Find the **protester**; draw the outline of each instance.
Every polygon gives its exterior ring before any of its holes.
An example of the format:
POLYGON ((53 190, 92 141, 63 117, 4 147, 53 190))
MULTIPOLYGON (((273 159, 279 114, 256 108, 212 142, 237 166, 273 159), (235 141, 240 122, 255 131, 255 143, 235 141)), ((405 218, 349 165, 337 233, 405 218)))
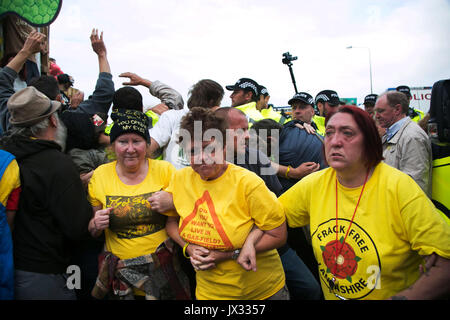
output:
POLYGON ((117 109, 111 114, 114 124, 109 135, 118 160, 101 166, 95 170, 89 184, 89 198, 93 208, 94 216, 89 223, 89 230, 92 236, 96 237, 105 232, 106 250, 99 261, 99 277, 92 293, 95 298, 103 298, 107 293, 111 298, 132 299, 136 296, 148 299, 189 299, 189 291, 187 278, 181 271, 172 250, 172 244, 165 229, 166 216, 153 211, 147 199, 155 192, 166 188, 174 171, 173 166, 167 162, 148 159, 146 155, 150 140, 148 129, 149 118, 141 112, 134 110, 117 109), (108 285, 113 281, 120 281, 120 291, 108 285))
MULTIPOLYGON (((114 92, 114 85, 105 45, 103 39, 103 32, 99 35, 97 29, 93 29, 90 38, 93 51, 97 54, 99 67, 99 74, 94 92, 90 98, 80 103, 76 109, 68 109, 72 112, 83 112, 91 115, 98 114, 108 114, 114 92)), ((32 31, 25 42, 21 50, 0 72, 0 125, 3 132, 8 131, 10 127, 9 120, 10 115, 6 106, 8 100, 14 93, 13 83, 18 74, 29 56, 39 51, 43 45, 46 36, 36 31, 32 31)), ((52 76, 43 76, 32 81, 31 85, 46 95, 51 100, 60 100, 57 80, 52 76)))
POLYGON ((18 202, 20 194, 20 185, 19 168, 17 162, 12 154, 0 149, 0 249, 0 300, 14 300, 14 273, 12 233, 15 214, 18 208, 18 202))
MULTIPOLYGON (((227 140, 226 151, 227 156, 233 155, 233 163, 256 173, 259 177, 263 179, 268 189, 272 191, 276 196, 280 196, 282 192, 282 187, 277 177, 275 169, 271 167, 271 163, 265 154, 258 150, 248 147, 245 142, 250 139, 248 132, 248 123, 244 113, 236 108, 226 107, 215 110, 215 115, 220 118, 225 120, 227 131, 227 137, 234 136, 234 139, 227 140)), ((287 287, 292 300, 315 300, 321 298, 321 293, 319 284, 303 262, 291 248, 287 243, 277 250, 280 256, 285 274, 287 287)), ((275 121, 270 119, 265 119, 255 123, 253 127, 257 125, 259 122, 268 120, 275 121)))
POLYGON ((180 128, 184 131, 180 142, 190 156, 191 166, 175 172, 167 191, 172 193, 174 206, 180 218, 169 217, 166 227, 170 236, 181 246, 197 272, 196 277, 197 281, 196 298, 200 300, 237 300, 288 299, 288 293, 285 287, 285 277, 280 259, 275 249, 286 242, 286 231, 283 211, 278 203, 274 194, 269 191, 262 180, 254 173, 225 161, 223 138, 225 134, 223 121, 219 119, 210 111, 203 108, 192 108, 182 121, 180 128), (240 251, 254 226, 263 233, 247 242, 245 253, 249 247, 256 252, 256 271, 247 271, 235 261, 240 256, 240 251), (196 121, 201 121, 200 140, 194 132, 194 125, 196 121), (210 128, 216 135, 203 140, 203 135, 210 128))
POLYGON ((11 96, 8 102, 10 121, 14 128, 8 136, 4 136, 1 142, 1 147, 16 157, 21 173, 21 195, 19 207, 14 221, 15 291, 16 299, 76 299, 74 290, 66 286, 66 274, 71 255, 69 249, 73 241, 79 241, 88 235, 87 228, 92 212, 84 192, 77 170, 68 156, 61 152, 64 148, 66 138, 65 128, 57 113, 61 105, 58 101, 51 101, 43 94, 33 87, 28 87, 11 96))
POLYGON ((431 299, 448 296, 450 286, 442 286, 450 279, 450 228, 436 211, 430 200, 409 176, 381 162, 382 158, 382 144, 374 122, 364 110, 353 106, 344 106, 328 120, 326 129, 325 144, 325 155, 330 168, 314 173, 303 179, 279 198, 285 209, 288 222, 292 228, 310 223, 312 240, 325 299, 385 299, 390 298, 431 299), (421 275, 419 267, 426 260, 427 274, 421 275))
POLYGON ((213 110, 219 108, 224 94, 222 86, 215 81, 210 79, 202 79, 191 87, 187 104, 187 109, 175 110, 170 110, 164 113, 156 125, 150 130, 151 142, 150 151, 153 155, 158 148, 163 148, 163 159, 173 164, 177 170, 189 166, 189 161, 183 150, 176 141, 178 141, 179 127, 183 116, 185 116, 192 107, 201 107, 213 110))
POLYGON ((50 57, 49 60, 49 75, 54 76, 57 80, 57 76, 64 73, 57 63, 55 59, 50 57))

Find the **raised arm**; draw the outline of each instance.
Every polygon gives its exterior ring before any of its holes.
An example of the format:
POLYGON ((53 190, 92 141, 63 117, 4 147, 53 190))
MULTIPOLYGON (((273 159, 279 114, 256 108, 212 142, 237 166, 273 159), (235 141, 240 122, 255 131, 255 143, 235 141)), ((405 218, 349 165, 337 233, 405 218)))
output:
POLYGON ((19 73, 26 61, 30 56, 39 52, 44 49, 46 39, 45 35, 34 30, 33 29, 28 36, 21 50, 17 54, 6 66, 10 68, 19 73))
POLYGON ((17 77, 18 74, 24 65, 28 57, 42 50, 45 43, 45 35, 34 30, 28 35, 28 36, 21 50, 17 54, 0 72, 0 135, 2 130, 7 131, 10 126, 9 121, 10 116, 7 107, 7 102, 11 96, 15 93, 14 88, 14 81, 17 77))
POLYGON ((151 81, 131 72, 124 72, 119 75, 119 77, 129 78, 129 82, 123 82, 123 85, 127 85, 136 86, 141 85, 149 89, 150 94, 157 98, 165 105, 172 109, 183 109, 184 102, 180 93, 175 90, 169 86, 157 80, 155 81, 151 81))
POLYGON ((107 58, 107 52, 106 47, 103 40, 103 31, 101 32, 99 37, 98 30, 99 29, 93 29, 90 38, 93 51, 97 54, 99 63, 99 72, 102 72, 111 73, 111 69, 107 58))
POLYGON ((93 29, 90 38, 93 51, 98 55, 99 69, 99 75, 96 84, 95 89, 90 98, 81 102, 78 107, 74 110, 78 112, 84 112, 92 115, 97 113, 108 114, 113 98, 115 90, 110 67, 107 57, 107 52, 105 44, 103 40, 103 32, 99 35, 97 29, 93 29))

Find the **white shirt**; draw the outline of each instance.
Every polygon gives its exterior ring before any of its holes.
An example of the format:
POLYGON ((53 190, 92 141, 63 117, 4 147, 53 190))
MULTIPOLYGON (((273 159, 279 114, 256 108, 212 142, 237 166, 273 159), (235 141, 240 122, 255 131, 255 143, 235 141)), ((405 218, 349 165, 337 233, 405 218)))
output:
POLYGON ((189 161, 183 150, 177 142, 178 140, 181 119, 188 113, 189 109, 182 109, 180 110, 169 110, 163 113, 154 127, 149 130, 150 135, 159 145, 163 150, 163 159, 173 164, 177 170, 190 165, 189 161))

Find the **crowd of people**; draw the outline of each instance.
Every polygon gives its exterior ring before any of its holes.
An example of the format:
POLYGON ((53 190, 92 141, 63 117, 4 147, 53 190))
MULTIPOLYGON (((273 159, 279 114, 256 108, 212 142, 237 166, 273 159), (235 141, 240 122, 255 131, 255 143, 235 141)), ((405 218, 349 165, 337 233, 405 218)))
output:
POLYGON ((0 299, 59 299, 242 300, 400 299, 442 299, 450 296, 450 221, 431 202, 432 150, 426 129, 417 123, 417 112, 410 113, 408 87, 365 97, 364 108, 342 104, 337 91, 324 89, 314 97, 306 92, 299 92, 286 101, 293 108, 290 116, 273 110, 268 89, 250 78, 242 78, 224 87, 212 79, 202 79, 191 87, 186 105, 179 91, 160 81, 152 81, 128 71, 119 75, 127 79, 122 87, 115 90, 103 34, 94 29, 90 37, 93 51, 98 57, 99 74, 93 94, 86 99, 81 91, 71 90, 74 80, 52 61, 48 73, 32 79, 22 88, 14 85, 29 57, 41 51, 46 40, 43 34, 32 30, 18 53, 11 57, 0 72, 0 299), (142 95, 135 86, 145 86, 161 103, 145 111, 142 95), (69 266, 79 267, 79 284, 70 286, 69 266), (222 106, 225 89, 230 92, 231 106, 222 106))

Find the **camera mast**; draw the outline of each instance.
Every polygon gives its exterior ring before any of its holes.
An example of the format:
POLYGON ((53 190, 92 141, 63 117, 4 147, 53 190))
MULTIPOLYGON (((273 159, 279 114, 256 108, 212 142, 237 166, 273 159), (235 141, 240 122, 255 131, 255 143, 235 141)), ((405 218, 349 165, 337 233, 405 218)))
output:
POLYGON ((285 52, 287 53, 283 53, 283 56, 282 63, 287 65, 289 69, 292 81, 294 86, 295 92, 295 93, 299 93, 298 92, 294 75, 292 67, 292 61, 294 61, 298 59, 297 55, 293 57, 289 52, 285 52))

